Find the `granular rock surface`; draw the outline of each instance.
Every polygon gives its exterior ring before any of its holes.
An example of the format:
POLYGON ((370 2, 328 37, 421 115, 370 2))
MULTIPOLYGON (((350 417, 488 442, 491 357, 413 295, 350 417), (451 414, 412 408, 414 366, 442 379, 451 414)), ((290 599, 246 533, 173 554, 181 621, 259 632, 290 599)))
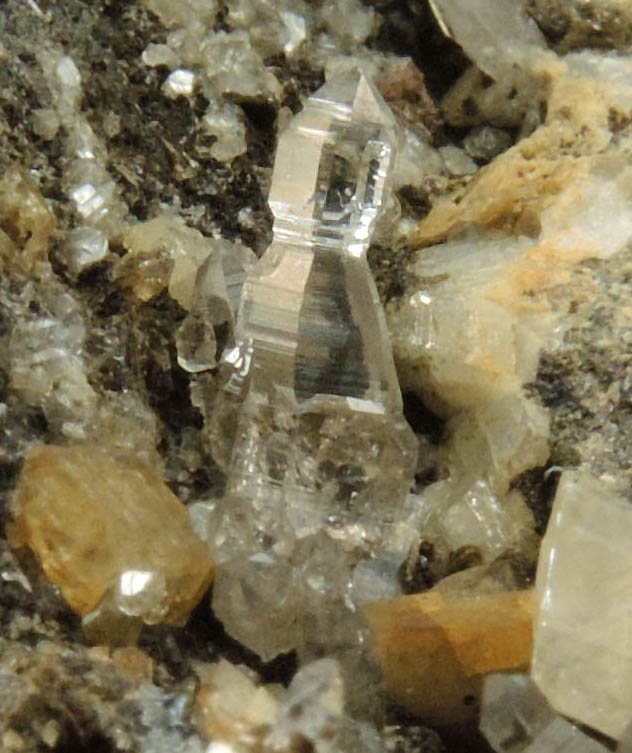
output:
MULTIPOLYGON (((495 0, 320 0, 93 0, 0 1, 0 749, 9 753, 92 751, 96 753, 421 753, 500 750, 475 730, 482 675, 525 665, 470 659, 476 675, 445 689, 445 706, 433 715, 426 680, 400 693, 402 681, 420 673, 383 665, 397 701, 383 688, 375 659, 393 657, 390 598, 408 615, 412 599, 482 601, 519 602, 531 587, 559 473, 574 469, 596 477, 624 501, 632 500, 630 394, 630 238, 632 195, 632 15, 622 0, 518 0, 501 8, 495 0), (372 421, 350 404, 321 424, 307 413, 310 443, 290 445, 306 478, 322 454, 314 484, 325 497, 328 531, 289 543, 274 525, 247 543, 226 473, 235 431, 220 360, 234 346, 241 289, 273 239, 273 215, 267 203, 277 143, 315 91, 359 68, 393 120, 396 146, 368 257, 396 361, 390 391, 403 391, 407 460, 388 463, 399 497, 370 507, 381 445, 363 427, 372 421), (349 651, 340 663, 319 639, 317 652, 256 652, 245 647, 268 644, 271 614, 241 630, 212 612, 211 562, 219 561, 221 598, 230 602, 243 569, 278 599, 284 594, 281 573, 258 555, 277 543, 286 575, 308 593, 315 626, 349 651), (377 599, 386 631, 375 638, 380 656, 372 655, 358 604, 377 599), (368 540, 353 514, 359 499, 372 526, 368 540), (208 534, 209 522, 237 538, 217 545, 208 534), (256 555, 230 558, 231 547, 256 555)), ((270 419, 277 446, 257 445, 257 425, 248 436, 274 481, 294 416, 278 394, 270 419)), ((342 150, 332 161, 324 193, 329 212, 356 200, 342 150)), ((300 645, 295 603, 277 616, 293 636, 279 650, 300 645)), ((470 633, 447 615, 451 646, 466 645, 470 633)), ((337 359, 322 347, 320 371, 336 376, 337 359)), ((292 498, 287 519, 306 525, 301 502, 292 498)), ((572 736, 575 727, 547 707, 547 715, 572 736)), ((332 274, 320 294, 326 311, 327 291, 344 280, 332 274)), ((510 618, 500 627, 511 646, 510 618)), ((530 629, 519 620, 526 647, 530 629)))

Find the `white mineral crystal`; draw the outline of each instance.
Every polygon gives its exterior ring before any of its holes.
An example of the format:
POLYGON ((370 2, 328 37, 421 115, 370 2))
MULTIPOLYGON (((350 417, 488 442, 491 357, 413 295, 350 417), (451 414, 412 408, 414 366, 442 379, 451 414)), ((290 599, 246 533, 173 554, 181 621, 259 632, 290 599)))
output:
POLYGON ((260 0, 254 3, 249 0, 228 0, 227 5, 229 12, 228 18, 232 28, 243 29, 249 32, 252 45, 264 56, 279 54, 281 52, 290 57, 294 56, 307 36, 312 20, 312 12, 306 3, 301 0, 260 0))
POLYGON ((179 26, 184 26, 197 24, 206 25, 213 22, 218 9, 218 4, 216 0, 178 0, 177 4, 171 0, 143 0, 144 5, 152 12, 157 15, 165 26, 169 28, 179 26))
POLYGON ((365 256, 371 234, 384 200, 395 137, 395 120, 366 76, 355 71, 334 79, 313 95, 280 136, 269 199, 275 219, 273 242, 244 283, 235 334, 235 347, 225 353, 221 369, 226 386, 217 398, 211 422, 211 444, 228 473, 228 491, 212 512, 208 536, 220 566, 214 588, 213 607, 229 632, 266 659, 296 647, 305 658, 319 652, 345 650, 358 643, 360 627, 352 598, 364 601, 371 589, 366 582, 373 566, 385 585, 373 589, 394 594, 396 586, 391 554, 403 560, 407 553, 392 552, 391 545, 401 537, 416 446, 401 413, 401 399, 382 312, 365 256), (374 558, 374 564, 355 568, 366 557, 374 558))
POLYGON ((172 68, 176 68, 178 64, 178 57, 167 44, 160 44, 150 43, 142 54, 142 59, 145 64, 151 67, 154 67, 163 65, 172 68))
POLYGON ((605 753, 606 747, 586 734, 554 711, 530 678, 521 674, 495 674, 487 677, 484 682, 480 723, 480 728, 495 753, 605 753))
POLYGON ((33 131, 39 136, 45 140, 49 141, 55 138, 60 126, 60 120, 55 110, 48 108, 41 108, 33 111, 32 116, 32 123, 33 131))
POLYGON ((68 234, 60 252, 60 256, 72 274, 77 275, 105 258, 108 251, 108 239, 102 231, 91 227, 77 227, 68 234))
POLYGON ((372 8, 363 4, 358 0, 325 0, 320 11, 320 16, 327 26, 329 33, 349 49, 366 41, 372 30, 375 22, 375 14, 372 8))
POLYGON ((230 753, 246 753, 260 749, 261 740, 277 717, 279 704, 276 698, 268 689, 257 682, 256 676, 244 666, 235 666, 223 658, 219 662, 212 664, 196 664, 195 670, 199 677, 201 686, 196 702, 195 717, 196 726, 207 738, 229 746, 230 753))
POLYGON ((127 214, 127 207, 121 199, 118 186, 105 167, 107 154, 104 144, 95 134, 88 121, 81 111, 82 81, 80 73, 73 59, 55 47, 45 46, 36 54, 50 89, 52 103, 51 114, 39 123, 48 137, 55 133, 53 114, 58 118, 58 126, 64 126, 65 148, 70 161, 63 177, 63 184, 66 192, 73 202, 81 223, 99 229, 109 237, 119 232, 121 223, 127 214))
POLYGON ((193 93, 195 81, 195 72, 184 69, 176 69, 168 76, 163 85, 163 91, 168 97, 173 98, 180 96, 188 97, 193 93))
POLYGON ((394 190, 406 186, 422 186, 425 178, 434 175, 442 175, 445 171, 445 165, 438 151, 429 144, 411 129, 403 129, 401 143, 396 155, 392 178, 394 190))
POLYGON ((629 552, 629 541, 632 534, 632 505, 614 495, 605 484, 583 473, 570 471, 562 473, 548 526, 542 545, 536 579, 539 608, 535 623, 534 649, 531 673, 535 681, 557 711, 615 738, 620 737, 629 721, 632 704, 632 655, 629 638, 632 628, 632 604, 626 596, 632 564, 629 552))
POLYGON ((218 93, 236 95, 247 98, 277 99, 281 92, 281 86, 273 73, 265 68, 261 56, 251 45, 249 36, 246 32, 238 31, 228 33, 221 31, 207 38, 200 51, 200 58, 206 77, 218 93))
POLYGON ((82 438, 81 423, 88 419, 95 407, 97 396, 87 379, 87 369, 82 357, 82 349, 85 336, 85 326, 79 305, 71 295, 52 287, 46 296, 49 309, 35 314, 23 313, 23 319, 16 324, 11 333, 8 354, 12 386, 28 404, 41 407, 50 423, 69 437, 82 438))
POLYGON ((245 152, 247 147, 246 140, 246 130, 243 115, 240 109, 232 103, 212 100, 203 116, 202 123, 204 130, 218 139, 210 149, 211 156, 219 161, 230 161, 235 157, 245 152))

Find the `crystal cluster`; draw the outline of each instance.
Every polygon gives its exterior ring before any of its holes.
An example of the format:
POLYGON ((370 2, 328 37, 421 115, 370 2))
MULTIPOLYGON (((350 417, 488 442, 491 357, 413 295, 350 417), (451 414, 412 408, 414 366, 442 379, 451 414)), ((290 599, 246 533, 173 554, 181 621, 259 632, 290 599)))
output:
POLYGON ((539 560, 536 585, 539 599, 539 609, 536 621, 532 675, 535 681, 556 710, 615 738, 620 736, 629 721, 632 704, 632 655, 628 638, 632 627, 632 606, 625 595, 630 581, 630 559, 628 543, 632 530, 632 507, 609 490, 606 485, 580 472, 565 472, 560 480, 539 560))
POLYGON ((127 215, 127 207, 120 197, 120 189, 106 167, 106 149, 81 110, 82 88, 82 76, 74 60, 54 44, 45 44, 36 54, 49 87, 49 106, 39 111, 36 127, 44 138, 51 139, 62 129, 68 162, 64 178, 65 190, 75 209, 78 225, 73 236, 62 249, 62 257, 66 259, 69 268, 75 275, 104 258, 108 238, 117 232, 121 223, 127 215))
POLYGON ((245 281, 236 326, 235 347, 226 352, 221 367, 225 384, 216 401, 212 430, 217 459, 224 462, 228 473, 228 492, 213 508, 207 533, 220 566, 214 590, 213 608, 231 634, 267 659, 296 647, 306 657, 325 650, 343 650, 357 642, 354 587, 363 577, 352 575, 366 558, 387 558, 382 569, 397 587, 396 565, 405 559, 411 540, 398 535, 416 457, 415 440, 401 413, 401 401, 383 316, 365 256, 372 230, 383 202, 394 143, 394 119, 365 75, 356 71, 343 75, 318 91, 280 137, 269 200, 275 217, 273 243, 245 281), (226 434, 233 437, 232 447, 226 444, 226 434))
POLYGON ((244 666, 235 666, 224 660, 212 665, 198 665, 197 670, 201 684, 196 698, 194 714, 195 722, 202 735, 212 741, 208 753, 284 753, 305 748, 320 753, 384 753, 384 748, 376 729, 368 723, 354 721, 345 715, 345 689, 340 667, 335 660, 328 658, 309 663, 297 672, 286 690, 279 686, 265 686, 258 683, 256 675, 244 666))
POLYGON ((8 340, 7 354, 12 388, 27 404, 41 409, 54 430, 68 437, 83 436, 84 424, 92 417, 97 405, 97 395, 89 382, 86 365, 82 354, 86 331, 86 324, 79 304, 75 297, 53 281, 41 283, 23 281, 23 287, 16 285, 17 290, 7 296, 1 301, 10 321, 16 318, 8 340))

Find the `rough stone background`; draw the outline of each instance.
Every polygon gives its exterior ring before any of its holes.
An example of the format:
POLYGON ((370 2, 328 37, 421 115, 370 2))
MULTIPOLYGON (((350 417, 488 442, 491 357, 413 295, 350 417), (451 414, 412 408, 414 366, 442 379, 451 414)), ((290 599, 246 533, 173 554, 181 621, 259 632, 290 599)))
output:
MULTIPOLYGON (((260 253, 270 241, 271 219, 265 197, 275 143, 277 109, 269 104, 246 104, 248 152, 228 166, 210 158, 208 139, 196 128, 206 105, 202 97, 170 100, 160 93, 165 69, 146 67, 140 57, 149 42, 164 42, 165 30, 141 5, 131 0, 52 1, 0 0, 0 175, 15 161, 28 168, 59 222, 51 251, 54 270, 82 301, 90 322, 87 356, 101 355, 108 335, 115 336, 120 351, 103 358, 95 377, 100 388, 119 391, 129 387, 141 392, 162 422, 161 450, 171 486, 185 502, 223 482, 218 471, 206 463, 192 470, 185 459, 203 419, 189 400, 188 375, 177 367, 172 334, 185 314, 166 294, 143 306, 120 294, 100 265, 73 282, 56 259, 56 248, 73 220, 61 186, 67 161, 60 135, 46 142, 33 133, 30 114, 40 105, 41 76, 34 52, 45 38, 58 44, 75 60, 83 79, 83 111, 108 150, 107 168, 116 179, 133 216, 140 221, 155 215, 161 203, 173 206, 192 228, 238 240, 260 253)), ((251 665, 266 681, 287 682, 295 665, 289 656, 265 666, 224 635, 204 600, 182 631, 158 627, 145 631, 140 646, 154 662, 151 680, 127 656, 109 657, 87 647, 77 617, 64 605, 53 587, 43 581, 34 562, 20 562, 32 581, 28 590, 5 539, 8 500, 27 443, 50 439, 43 412, 17 403, 10 393, 6 363, 0 363, 0 402, 14 406, 0 438, 0 742, 1 750, 111 753, 119 749, 154 753, 203 750, 188 722, 192 660, 212 660, 222 656, 251 665)), ((632 378, 629 350, 632 329, 615 312, 627 299, 632 268, 630 253, 608 261, 581 265, 571 286, 559 291, 557 305, 575 316, 562 348, 543 356, 537 381, 529 387, 552 412, 552 450, 550 463, 515 480, 536 513, 540 533, 544 530, 558 467, 570 466, 589 453, 596 473, 608 472, 621 480, 622 491, 631 496, 632 412, 630 406, 632 378)), ((468 64, 459 48, 443 36, 424 0, 374 0, 382 21, 370 47, 412 57, 424 74, 430 94, 438 99, 468 64)), ((526 6, 558 50, 579 48, 594 39, 607 48, 629 45, 629 28, 607 13, 606 3, 528 1, 526 6)), ((389 742, 395 753, 433 753, 442 749, 485 750, 485 744, 473 735, 467 744, 419 727, 418 723, 393 709, 389 742)), ((302 97, 323 83, 323 71, 280 59, 271 62, 285 92, 280 104, 298 111, 302 97)), ((400 293, 409 249, 399 248, 386 255, 379 247, 370 256, 383 299, 400 293)), ((407 399, 408 416, 415 428, 437 443, 442 423, 412 398, 407 399)), ((428 210, 431 187, 402 193, 401 200, 420 218, 428 210)), ((447 144, 464 133, 438 128, 434 145, 447 144)), ((12 319, 0 305, 0 338, 7 338, 12 319)), ((8 295, 11 280, 0 281, 8 295)))

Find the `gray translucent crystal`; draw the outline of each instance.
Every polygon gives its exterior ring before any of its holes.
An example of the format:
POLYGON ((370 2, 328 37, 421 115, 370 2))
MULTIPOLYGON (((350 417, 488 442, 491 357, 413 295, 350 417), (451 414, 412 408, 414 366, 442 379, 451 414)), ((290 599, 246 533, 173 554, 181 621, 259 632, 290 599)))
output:
POLYGON ((463 140, 463 144, 466 151, 472 158, 484 161, 489 161, 499 154, 507 150, 512 144, 512 136, 505 130, 487 125, 474 127, 463 140))
POLYGON ((476 164, 465 151, 453 145, 448 145, 439 148, 439 153, 442 159, 448 173, 453 176, 462 176, 474 174, 478 168, 476 164))
POLYGON ((275 218, 273 242, 244 283, 235 331, 235 346, 224 352, 219 374, 224 386, 217 396, 208 428, 214 455, 228 473, 227 494, 216 505, 208 521, 208 538, 220 565, 214 590, 214 610, 229 632, 266 659, 296 647, 304 659, 360 643, 363 628, 355 606, 370 593, 392 593, 395 588, 388 564, 404 537, 407 496, 416 461, 417 444, 401 413, 401 398, 382 310, 366 260, 367 246, 388 191, 387 176, 392 160, 396 129, 392 115, 365 75, 354 70, 334 79, 313 95, 280 137, 269 200, 275 218), (353 572, 359 563, 368 558, 375 560, 375 584, 367 584, 372 564, 353 572))
POLYGON ((580 730, 553 710, 542 693, 526 674, 495 674, 486 678, 483 690, 480 729, 493 749, 497 753, 605 753, 607 748, 580 730))
POLYGON ((213 241, 211 252, 197 270, 189 313, 176 333, 176 345, 178 362, 181 368, 193 373, 215 368, 224 345, 233 344, 234 317, 248 269, 253 266, 255 258, 253 253, 244 246, 220 241, 213 241))

